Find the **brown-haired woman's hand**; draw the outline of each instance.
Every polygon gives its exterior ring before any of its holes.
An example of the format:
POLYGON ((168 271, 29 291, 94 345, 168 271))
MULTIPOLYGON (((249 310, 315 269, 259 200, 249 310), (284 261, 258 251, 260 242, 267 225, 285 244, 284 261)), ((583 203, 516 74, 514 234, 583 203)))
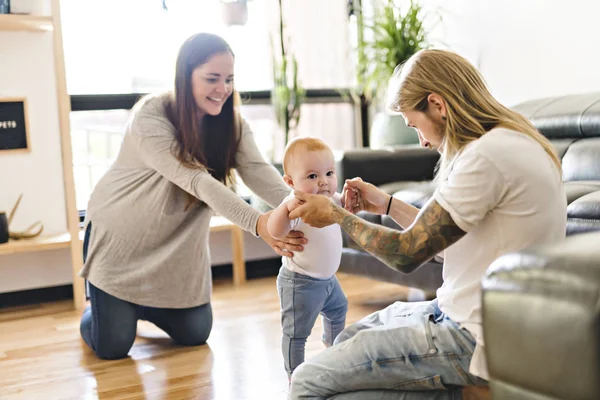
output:
POLYGON ((354 214, 360 211, 366 211, 380 215, 385 214, 390 197, 389 195, 371 184, 363 181, 361 178, 355 178, 351 179, 346 179, 342 195, 344 198, 344 208, 348 211, 354 214))
POLYGON ((259 217, 257 228, 258 235, 270 246, 271 246, 276 253, 281 256, 292 257, 294 251, 303 251, 303 246, 302 245, 307 243, 307 240, 302 232, 298 231, 290 231, 286 237, 282 240, 274 239, 269 233, 267 227, 267 222, 272 210, 259 217))

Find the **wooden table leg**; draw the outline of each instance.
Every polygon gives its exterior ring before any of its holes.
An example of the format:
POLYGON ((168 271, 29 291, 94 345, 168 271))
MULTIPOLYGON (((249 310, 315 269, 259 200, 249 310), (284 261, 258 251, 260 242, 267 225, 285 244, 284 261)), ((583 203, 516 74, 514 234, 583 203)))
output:
POLYGON ((233 277, 234 285, 240 285, 246 282, 246 273, 244 255, 244 249, 243 230, 237 226, 233 226, 231 230, 231 240, 233 260, 232 259, 233 271, 233 277))

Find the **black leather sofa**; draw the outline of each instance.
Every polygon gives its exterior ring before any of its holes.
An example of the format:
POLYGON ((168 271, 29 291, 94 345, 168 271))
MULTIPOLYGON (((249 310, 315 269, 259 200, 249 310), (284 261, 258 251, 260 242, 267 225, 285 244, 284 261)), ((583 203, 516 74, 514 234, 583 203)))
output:
MULTIPOLYGON (((539 130, 551 140, 561 158, 568 204, 567 235, 600 230, 600 93, 590 93, 533 100, 517 105, 513 109, 528 117, 539 130)), ((341 185, 346 178, 359 177, 380 187, 388 193, 420 208, 430 197, 434 189, 431 183, 434 173, 434 168, 439 156, 437 152, 419 148, 418 146, 403 146, 384 150, 358 149, 345 152, 337 157, 337 167, 341 185)), ((378 260, 362 250, 345 235, 340 271, 430 291, 437 289, 442 284, 441 264, 433 260, 409 274, 397 272, 387 267, 378 260)), ((372 222, 399 229, 398 225, 389 217, 360 213, 362 217, 372 222)))

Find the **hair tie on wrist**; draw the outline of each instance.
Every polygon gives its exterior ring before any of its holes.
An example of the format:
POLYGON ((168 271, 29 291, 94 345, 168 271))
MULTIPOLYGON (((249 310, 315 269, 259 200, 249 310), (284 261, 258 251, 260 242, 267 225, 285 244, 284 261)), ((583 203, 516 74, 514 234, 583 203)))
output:
POLYGON ((390 196, 390 199, 387 207, 386 214, 384 215, 389 215, 390 210, 393 198, 393 196, 390 196))

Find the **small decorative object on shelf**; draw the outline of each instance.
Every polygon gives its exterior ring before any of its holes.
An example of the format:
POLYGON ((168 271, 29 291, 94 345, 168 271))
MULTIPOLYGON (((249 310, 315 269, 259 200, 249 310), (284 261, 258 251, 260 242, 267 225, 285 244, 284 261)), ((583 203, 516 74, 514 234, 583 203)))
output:
POLYGON ((9 14, 10 12, 10 0, 0 0, 0 14, 9 14))
MULTIPOLYGON (((17 232, 11 232, 9 228, 9 238, 17 240, 20 239, 30 239, 38 236, 42 233, 43 229, 43 225, 41 221, 37 221, 31 225, 23 231, 17 232)), ((23 196, 22 193, 17 200, 8 217, 7 222, 7 226, 9 227, 23 196)))
POLYGON ((9 237, 8 228, 8 222, 7 217, 5 212, 0 212, 0 244, 8 242, 9 237))

